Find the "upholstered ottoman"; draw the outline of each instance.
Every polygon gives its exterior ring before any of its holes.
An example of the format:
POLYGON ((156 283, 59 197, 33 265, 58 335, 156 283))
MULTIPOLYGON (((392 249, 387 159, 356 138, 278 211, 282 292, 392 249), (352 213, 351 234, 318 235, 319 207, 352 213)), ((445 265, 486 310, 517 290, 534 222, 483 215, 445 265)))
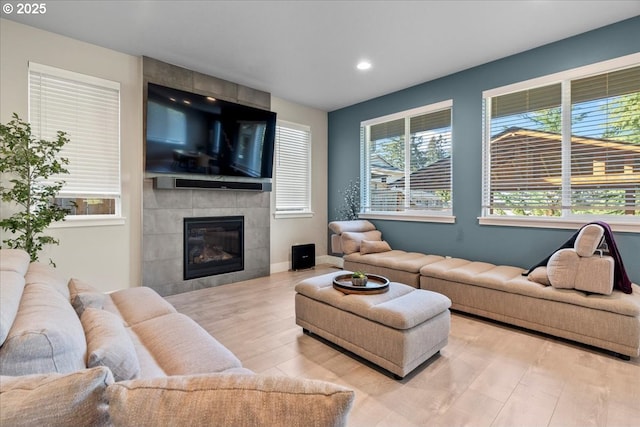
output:
POLYGON ((347 295, 333 288, 333 277, 346 273, 342 271, 306 279, 297 284, 295 300, 296 324, 302 327, 305 332, 311 332, 354 353, 392 373, 398 378, 402 378, 439 351, 447 344, 450 327, 450 314, 449 309, 451 302, 446 296, 395 282, 390 282, 388 292, 374 295, 347 295))

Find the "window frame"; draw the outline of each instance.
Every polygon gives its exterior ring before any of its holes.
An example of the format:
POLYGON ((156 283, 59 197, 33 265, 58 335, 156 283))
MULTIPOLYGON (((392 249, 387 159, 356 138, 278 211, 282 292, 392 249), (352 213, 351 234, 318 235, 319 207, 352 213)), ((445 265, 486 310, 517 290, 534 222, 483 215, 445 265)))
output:
POLYGON ((574 229, 583 225, 585 221, 606 220, 611 226, 614 231, 631 232, 640 232, 640 218, 624 216, 574 215, 556 217, 546 216, 501 216, 488 214, 489 208, 486 203, 489 191, 490 167, 490 153, 488 149, 488 144, 491 140, 491 122, 490 105, 487 101, 494 97, 537 88, 554 84, 562 84, 562 138, 571 140, 572 126, 564 126, 565 122, 571 124, 571 108, 563 108, 567 105, 571 106, 571 100, 567 88, 567 82, 614 71, 619 69, 637 66, 640 62, 640 53, 633 54, 572 69, 487 90, 482 93, 483 104, 482 121, 482 195, 481 214, 478 218, 479 225, 486 225, 562 229, 574 229))
POLYGON ((284 120, 278 119, 276 125, 276 134, 274 162, 274 191, 275 195, 274 200, 274 218, 278 219, 295 218, 311 218, 314 214, 312 207, 312 133, 310 125, 301 124, 284 120), (302 148, 306 153, 304 157, 306 162, 302 163, 297 172, 300 173, 305 172, 306 180, 306 185, 305 196, 306 194, 305 206, 301 209, 293 209, 279 208, 278 203, 279 195, 282 195, 283 188, 279 187, 278 183, 283 177, 279 176, 280 146, 281 142, 279 136, 280 128, 285 128, 291 130, 307 133, 306 146, 302 148))
MULTIPOLYGON (((375 219, 418 222, 455 223, 456 218, 453 214, 453 197, 451 201, 451 209, 443 212, 427 209, 421 210, 405 208, 401 211, 365 211, 369 198, 368 189, 371 172, 371 167, 369 162, 370 156, 368 129, 374 125, 401 119, 408 121, 413 117, 450 109, 451 115, 451 139, 450 143, 451 147, 450 187, 452 196, 453 194, 453 99, 446 100, 375 118, 363 121, 360 125, 360 165, 360 204, 361 208, 358 217, 364 219, 375 219)), ((405 162, 404 180, 411 174, 409 162, 405 162)), ((405 146, 411 142, 409 137, 405 142, 405 146)), ((411 154, 405 154, 406 158, 411 154)))
MULTIPOLYGON (((70 81, 74 84, 99 87, 106 90, 114 91, 117 97, 117 106, 113 106, 117 112, 113 115, 117 121, 117 141, 111 141, 117 148, 117 169, 114 174, 117 178, 117 192, 110 193, 108 198, 99 191, 78 193, 61 190, 57 197, 61 199, 83 199, 87 200, 98 198, 112 199, 115 203, 114 214, 104 214, 86 215, 70 214, 66 216, 64 221, 53 223, 50 228, 63 228, 81 226, 121 225, 125 223, 125 219, 122 215, 121 137, 121 90, 120 83, 88 75, 33 62, 28 62, 28 79, 29 83, 28 108, 29 122, 32 123, 35 108, 41 104, 34 105, 31 92, 32 84, 32 74, 45 75, 52 78, 70 81)), ((59 177, 51 177, 55 179, 69 180, 67 175, 63 175, 59 177)), ((66 158, 65 149, 71 149, 65 146, 59 154, 66 158)), ((65 131, 69 130, 59 129, 65 131)))

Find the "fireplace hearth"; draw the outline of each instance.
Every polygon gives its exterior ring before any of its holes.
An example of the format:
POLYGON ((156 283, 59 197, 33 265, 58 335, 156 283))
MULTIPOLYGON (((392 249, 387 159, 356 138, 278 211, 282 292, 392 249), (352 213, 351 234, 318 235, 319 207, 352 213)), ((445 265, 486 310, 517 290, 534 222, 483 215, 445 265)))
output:
POLYGON ((244 270, 244 216, 222 216, 216 217, 184 218, 184 280, 192 279, 244 270))

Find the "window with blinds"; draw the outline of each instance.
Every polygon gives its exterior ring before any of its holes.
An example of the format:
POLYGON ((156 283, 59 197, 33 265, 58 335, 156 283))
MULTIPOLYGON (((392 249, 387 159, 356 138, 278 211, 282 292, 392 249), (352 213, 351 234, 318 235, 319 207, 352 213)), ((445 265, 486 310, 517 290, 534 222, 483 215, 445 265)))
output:
POLYGON ((311 214, 311 131, 309 126, 279 120, 276 127, 275 177, 276 216, 307 216, 311 214))
POLYGON ((452 102, 446 101, 438 104, 423 107, 364 122, 361 126, 361 148, 363 164, 361 179, 363 206, 363 213, 391 215, 452 215, 451 159, 452 149, 451 124, 452 102))
POLYGON ((634 221, 640 219, 640 66, 636 65, 586 76, 571 77, 541 86, 510 92, 491 91, 491 95, 484 97, 484 137, 483 216, 587 219, 618 218, 634 221))
POLYGON ((70 142, 62 148, 60 155, 69 159, 68 169, 69 174, 54 178, 66 181, 55 202, 69 209, 72 216, 97 215, 119 216, 121 188, 120 179, 120 91, 118 83, 29 62, 29 120, 33 131, 39 138, 48 139, 53 138, 59 130, 67 133, 70 142))

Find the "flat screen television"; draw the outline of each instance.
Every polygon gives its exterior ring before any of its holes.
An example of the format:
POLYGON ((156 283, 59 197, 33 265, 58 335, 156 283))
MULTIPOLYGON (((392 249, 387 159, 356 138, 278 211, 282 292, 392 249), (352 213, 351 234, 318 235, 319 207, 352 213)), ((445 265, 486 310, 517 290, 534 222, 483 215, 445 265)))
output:
POLYGON ((150 83, 148 87, 146 110, 146 124, 145 169, 148 173, 180 175, 184 174, 214 177, 243 177, 259 179, 272 178, 276 117, 276 113, 150 83))

